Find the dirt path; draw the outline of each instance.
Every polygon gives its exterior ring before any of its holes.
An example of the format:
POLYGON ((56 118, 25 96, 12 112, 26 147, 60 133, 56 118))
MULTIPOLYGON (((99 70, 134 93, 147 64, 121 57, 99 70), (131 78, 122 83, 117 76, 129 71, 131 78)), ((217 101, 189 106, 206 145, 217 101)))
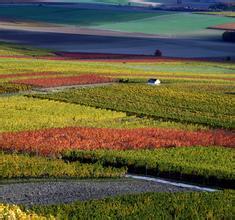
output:
POLYGON ((114 84, 113 82, 111 83, 101 83, 91 84, 77 85, 61 86, 56 87, 42 88, 32 89, 34 90, 30 93, 41 92, 43 93, 48 92, 57 92, 62 91, 68 89, 85 88, 90 88, 97 87, 108 86, 114 84))
POLYGON ((127 179, 123 179, 83 180, 52 181, 50 182, 41 182, 21 183, 9 184, 0 186, 0 203, 9 203, 29 205, 38 204, 44 204, 48 205, 51 204, 70 203, 78 200, 83 201, 93 199, 99 199, 112 196, 128 194, 147 192, 172 192, 191 191, 195 191, 195 190, 179 187, 167 184, 158 183, 150 181, 127 179))

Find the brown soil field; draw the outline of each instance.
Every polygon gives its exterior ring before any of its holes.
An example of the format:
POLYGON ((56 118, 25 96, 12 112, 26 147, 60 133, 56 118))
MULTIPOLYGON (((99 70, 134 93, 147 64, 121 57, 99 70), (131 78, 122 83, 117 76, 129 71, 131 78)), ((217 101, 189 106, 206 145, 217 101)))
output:
POLYGON ((214 27, 209 27, 209 29, 223 30, 234 31, 235 31, 235 22, 231 22, 233 23, 227 23, 222 25, 212 26, 214 27))

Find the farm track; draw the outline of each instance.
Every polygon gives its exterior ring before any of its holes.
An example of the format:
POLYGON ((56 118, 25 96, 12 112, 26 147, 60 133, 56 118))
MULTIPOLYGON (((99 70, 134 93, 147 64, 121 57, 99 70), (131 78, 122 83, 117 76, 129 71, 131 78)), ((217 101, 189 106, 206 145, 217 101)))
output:
POLYGON ((23 204, 28 206, 36 204, 40 205, 44 204, 45 205, 54 204, 69 203, 77 201, 83 201, 93 199, 99 199, 107 197, 119 195, 139 193, 146 192, 178 192, 197 191, 199 190, 184 188, 162 183, 158 183, 151 181, 139 180, 129 179, 109 179, 97 180, 99 179, 91 180, 64 180, 36 182, 24 183, 17 183, 4 185, 0 185, 0 202, 5 203, 23 204))
POLYGON ((76 85, 62 86, 46 88, 33 88, 32 90, 20 92, 10 93, 4 93, 0 94, 0 97, 8 97, 18 95, 27 95, 40 94, 44 94, 50 92, 60 92, 68 89, 85 88, 91 88, 98 87, 109 86, 114 84, 114 82, 110 82, 112 83, 100 83, 92 84, 76 85))

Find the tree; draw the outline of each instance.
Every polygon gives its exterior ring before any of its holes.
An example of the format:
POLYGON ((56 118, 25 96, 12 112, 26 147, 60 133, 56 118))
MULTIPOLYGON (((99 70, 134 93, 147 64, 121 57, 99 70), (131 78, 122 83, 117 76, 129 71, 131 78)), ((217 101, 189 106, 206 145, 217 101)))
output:
POLYGON ((235 32, 229 31, 225 31, 227 32, 224 32, 222 37, 224 41, 229 42, 235 42, 235 32))
POLYGON ((161 57, 162 56, 162 52, 161 51, 157 49, 154 54, 156 56, 161 57))

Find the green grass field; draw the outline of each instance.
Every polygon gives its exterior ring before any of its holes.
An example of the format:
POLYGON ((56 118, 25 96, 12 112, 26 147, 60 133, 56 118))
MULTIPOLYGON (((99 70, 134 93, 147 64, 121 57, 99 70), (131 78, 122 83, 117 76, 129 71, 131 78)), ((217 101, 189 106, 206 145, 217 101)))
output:
POLYGON ((217 31, 206 30, 207 27, 232 22, 234 19, 230 17, 217 16, 213 16, 201 14, 170 12, 158 11, 148 12, 105 10, 82 9, 72 8, 49 7, 45 6, 41 7, 37 6, 13 6, 11 7, 0 7, 0 13, 1 17, 21 20, 43 22, 70 25, 75 25, 83 27, 88 27, 111 30, 129 32, 137 32, 149 34, 172 35, 195 35, 204 35, 218 33, 217 31))
POLYGON ((125 11, 100 10, 86 9, 72 8, 50 7, 45 6, 41 7, 35 6, 13 6, 11 7, 0 7, 0 13, 1 17, 12 18, 24 20, 28 20, 42 22, 73 25, 84 26, 92 26, 101 25, 107 23, 113 23, 122 21, 127 22, 133 20, 142 19, 157 16, 165 13, 164 12, 156 13, 135 12, 135 11, 131 12, 125 11))
POLYGON ((231 22, 233 21, 233 19, 224 17, 220 17, 187 13, 177 13, 173 14, 164 14, 158 17, 156 17, 134 20, 136 21, 120 22, 111 25, 105 24, 97 26, 98 28, 110 30, 116 30, 128 32, 137 32, 150 34, 171 35, 180 35, 183 33, 188 35, 199 34, 205 34, 211 32, 205 29, 208 27, 221 24, 231 22))

